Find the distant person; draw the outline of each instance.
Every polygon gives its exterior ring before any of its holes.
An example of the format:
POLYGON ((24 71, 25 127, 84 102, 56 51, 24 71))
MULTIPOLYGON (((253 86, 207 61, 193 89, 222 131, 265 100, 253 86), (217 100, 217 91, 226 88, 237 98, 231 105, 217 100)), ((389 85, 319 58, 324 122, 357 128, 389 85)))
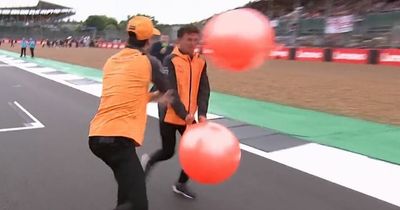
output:
POLYGON ((14 40, 10 40, 10 47, 13 48, 14 46, 14 40))
MULTIPOLYGON (((153 44, 150 50, 150 54, 155 57, 162 63, 163 63, 165 57, 171 54, 174 48, 172 44, 170 42, 169 36, 167 35, 161 35, 160 38, 160 40, 154 43, 153 44)), ((156 90, 158 88, 154 84, 150 91, 152 92, 156 90)))
POLYGON ((168 35, 161 35, 160 40, 152 45, 152 47, 150 51, 150 54, 155 57, 162 62, 163 62, 165 57, 173 52, 173 47, 171 43, 168 35))
POLYGON ((32 59, 33 57, 34 59, 34 52, 36 45, 36 41, 32 38, 30 38, 29 42, 29 46, 32 59))
POLYGON ((25 58, 26 56, 26 49, 28 44, 27 40, 24 39, 26 38, 22 38, 21 43, 21 52, 20 57, 24 56, 25 58))

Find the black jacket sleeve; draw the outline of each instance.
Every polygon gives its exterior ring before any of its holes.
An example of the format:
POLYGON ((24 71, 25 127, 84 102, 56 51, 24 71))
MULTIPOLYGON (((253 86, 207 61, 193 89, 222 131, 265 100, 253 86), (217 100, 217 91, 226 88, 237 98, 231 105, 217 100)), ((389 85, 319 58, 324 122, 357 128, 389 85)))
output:
POLYGON ((161 47, 161 43, 159 42, 157 42, 153 44, 150 49, 150 55, 155 57, 155 58, 159 59, 161 47))
POLYGON ((198 116, 202 116, 206 117, 207 111, 208 113, 208 109, 210 94, 210 86, 208 77, 207 72, 207 65, 205 64, 201 75, 199 87, 197 104, 198 106, 198 116))
POLYGON ((181 119, 185 119, 188 114, 188 113, 180 98, 178 94, 177 82, 174 64, 172 63, 172 59, 173 55, 168 55, 164 60, 164 68, 165 66, 168 70, 168 79, 172 89, 174 90, 174 99, 171 105, 175 112, 181 119))
POLYGON ((164 93, 169 89, 171 89, 171 87, 169 83, 168 76, 167 72, 164 72, 160 61, 156 58, 152 56, 148 56, 149 59, 151 64, 152 72, 152 81, 157 88, 160 92, 164 93))

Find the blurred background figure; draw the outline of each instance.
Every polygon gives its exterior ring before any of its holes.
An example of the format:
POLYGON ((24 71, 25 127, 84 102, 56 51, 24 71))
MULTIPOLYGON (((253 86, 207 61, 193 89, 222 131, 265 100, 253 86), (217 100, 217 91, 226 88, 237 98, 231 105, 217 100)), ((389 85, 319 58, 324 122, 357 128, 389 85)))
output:
POLYGON ((24 56, 25 58, 26 56, 26 49, 28 44, 26 39, 25 41, 25 38, 22 38, 21 43, 21 52, 20 57, 24 56))
POLYGON ((160 41, 154 43, 151 48, 150 53, 151 55, 155 57, 162 62, 163 62, 164 58, 168 55, 173 51, 173 47, 171 43, 170 44, 170 39, 168 35, 161 35, 160 37, 160 41))
POLYGON ((33 57, 34 59, 34 52, 36 45, 36 41, 32 38, 30 38, 29 41, 29 46, 32 59, 33 57))

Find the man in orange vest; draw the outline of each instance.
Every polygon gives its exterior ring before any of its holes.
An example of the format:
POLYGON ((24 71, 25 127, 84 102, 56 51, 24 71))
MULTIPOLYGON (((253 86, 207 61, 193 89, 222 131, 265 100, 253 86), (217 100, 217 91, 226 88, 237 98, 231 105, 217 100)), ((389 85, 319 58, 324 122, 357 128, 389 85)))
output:
MULTIPOLYGON (((172 106, 159 105, 159 120, 162 143, 162 148, 150 156, 145 153, 142 157, 142 165, 144 165, 146 177, 154 164, 160 161, 164 161, 169 159, 174 155, 176 142, 176 134, 177 130, 182 136, 188 125, 194 123, 194 116, 197 110, 200 123, 206 121, 210 92, 210 88, 206 68, 206 61, 198 54, 194 52, 200 40, 200 33, 199 29, 192 25, 187 25, 182 27, 178 31, 178 45, 169 56, 164 59, 164 66, 168 68, 168 76, 171 86, 178 92, 180 100, 173 100, 178 101, 180 105, 172 106)), ((189 177, 182 169, 178 182, 173 185, 173 191, 187 198, 194 199, 196 195, 188 189, 187 184, 189 177)))
POLYGON ((161 103, 170 103, 173 97, 179 97, 169 87, 167 75, 163 73, 161 63, 154 57, 146 55, 144 52, 149 46, 149 41, 153 35, 159 35, 160 33, 153 25, 151 19, 141 16, 137 16, 129 20, 127 27, 129 38, 126 48, 122 50, 108 59, 103 69, 103 85, 102 94, 99 107, 97 112, 90 124, 89 137, 89 146, 92 152, 109 166, 112 170, 118 185, 118 194, 117 209, 148 210, 148 204, 144 172, 142 168, 138 157, 136 153, 136 147, 142 145, 143 141, 147 118, 146 109, 147 103, 152 100, 156 100, 161 103), (153 82, 158 88, 159 92, 149 93, 150 82, 153 82))

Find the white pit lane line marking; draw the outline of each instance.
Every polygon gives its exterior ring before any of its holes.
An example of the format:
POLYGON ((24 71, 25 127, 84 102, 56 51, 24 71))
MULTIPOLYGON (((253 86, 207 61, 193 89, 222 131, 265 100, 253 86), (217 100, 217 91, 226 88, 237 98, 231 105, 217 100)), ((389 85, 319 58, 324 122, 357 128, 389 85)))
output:
POLYGON ((36 118, 30 113, 21 105, 16 101, 15 101, 12 103, 25 114, 34 122, 30 123, 26 123, 24 127, 6 128, 0 129, 0 132, 5 132, 16 131, 33 129, 44 128, 45 126, 36 118))

